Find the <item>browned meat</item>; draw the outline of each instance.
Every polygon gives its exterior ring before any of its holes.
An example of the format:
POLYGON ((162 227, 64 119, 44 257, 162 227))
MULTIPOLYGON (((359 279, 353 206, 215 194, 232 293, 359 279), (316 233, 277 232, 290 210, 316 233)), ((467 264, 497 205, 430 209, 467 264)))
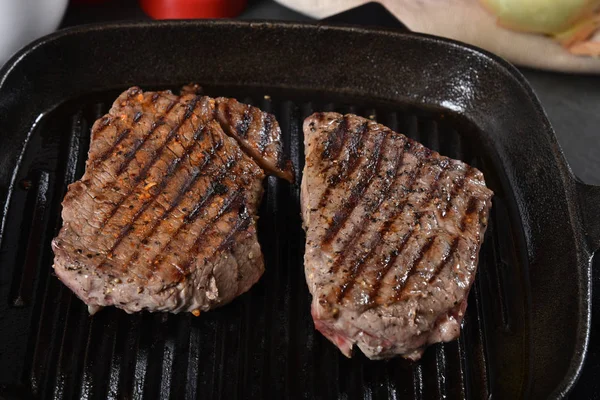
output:
POLYGON ((420 358, 426 346, 439 341, 449 341, 458 337, 469 291, 475 276, 479 251, 486 227, 492 193, 485 185, 481 172, 460 161, 447 158, 375 122, 353 115, 342 116, 336 113, 315 113, 304 121, 306 161, 302 183, 302 211, 307 236, 305 260, 306 279, 313 297, 312 314, 317 329, 350 357, 354 343, 370 358, 377 359, 398 355, 415 360, 420 358))
MULTIPOLYGON (((290 162, 284 159, 280 140, 281 132, 278 124, 273 114, 265 113, 255 107, 241 103, 234 99, 220 97, 215 99, 215 116, 227 134, 237 139, 246 152, 251 155, 260 166, 278 176, 291 182, 294 180, 290 162)), ((185 86, 181 90, 181 94, 202 94, 202 88, 198 85, 193 83, 185 86)))
POLYGON ((241 103, 234 99, 228 98, 216 98, 216 116, 226 133, 237 139, 246 152, 250 155, 266 170, 271 171, 278 176, 291 182, 293 178, 290 164, 284 159, 279 138, 281 134, 277 121, 273 115, 261 111, 257 108, 241 103))
MULTIPOLYGON (((116 100, 109 113, 94 123, 89 154, 84 177, 70 186, 63 202, 63 227, 52 245, 55 254, 54 267, 57 276, 87 304, 91 313, 103 306, 113 305, 128 312, 144 310, 198 313, 226 303, 250 288, 264 272, 263 259, 256 235, 256 211, 262 195, 263 170, 240 147, 237 140, 227 135, 216 118, 217 103, 211 98, 188 93, 180 97, 167 92, 143 92, 138 88, 130 88, 116 100)), ((252 155, 257 157, 264 150, 267 158, 281 159, 281 146, 277 123, 265 129, 270 147, 252 142, 256 137, 240 138, 245 149, 254 148, 252 155)), ((253 115, 266 120, 265 114, 250 106, 253 115)), ((272 172, 288 176, 291 172, 273 167, 272 172)))

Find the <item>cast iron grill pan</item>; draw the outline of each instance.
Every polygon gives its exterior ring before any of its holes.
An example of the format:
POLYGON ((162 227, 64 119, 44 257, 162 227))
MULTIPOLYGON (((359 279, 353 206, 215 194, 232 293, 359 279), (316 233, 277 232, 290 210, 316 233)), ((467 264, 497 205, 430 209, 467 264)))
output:
POLYGON ((0 221, 0 396, 9 399, 153 399, 280 399, 422 399, 541 398, 563 396, 575 382, 585 355, 590 326, 590 259, 600 244, 600 189, 577 182, 570 173, 539 103, 520 75, 506 63, 486 53, 438 38, 395 32, 331 26, 224 21, 139 23, 77 28, 45 38, 19 53, 0 73, 0 199, 4 207, 0 221), (84 305, 53 275, 50 242, 60 228, 60 204, 68 184, 82 175, 92 122, 105 113, 119 92, 135 84, 147 90, 178 87, 193 81, 203 84, 207 95, 230 96, 274 113, 281 126, 287 153, 298 173, 303 169, 302 119, 315 111, 351 112, 375 119, 448 156, 463 160, 481 169, 495 194, 490 221, 460 340, 430 347, 421 361, 412 365, 399 359, 373 363, 359 353, 349 360, 315 330, 310 315, 310 299, 303 273, 304 238, 299 211, 299 185, 268 177, 259 216, 259 239, 265 255, 266 272, 257 285, 229 305, 200 316, 140 313, 132 316, 111 307, 90 318, 84 305))
POLYGON ((254 288, 231 304, 200 316, 140 313, 132 316, 110 307, 90 318, 84 305, 52 274, 50 240, 61 229, 60 205, 68 184, 82 175, 89 145, 89 130, 95 119, 104 114, 118 92, 89 95, 63 105, 40 120, 22 167, 23 175, 13 193, 14 208, 8 218, 9 227, 21 226, 21 236, 7 236, 5 246, 14 248, 14 271, 8 302, 15 313, 26 314, 25 308, 32 308, 31 320, 22 322, 28 334, 24 367, 14 378, 23 383, 22 392, 37 398, 212 398, 216 399, 253 398, 342 398, 355 399, 386 398, 447 399, 486 398, 493 391, 496 379, 516 379, 526 371, 500 371, 488 362, 490 339, 495 334, 505 335, 513 348, 502 351, 523 352, 527 329, 522 309, 525 296, 519 292, 521 274, 501 188, 495 187, 494 170, 487 168, 485 159, 472 150, 477 140, 476 131, 465 122, 437 110, 417 110, 355 101, 330 101, 314 94, 209 87, 206 94, 232 96, 274 114, 280 122, 287 153, 297 171, 303 170, 302 120, 316 110, 356 113, 373 118, 443 154, 466 161, 483 170, 492 189, 496 191, 489 229, 482 251, 480 266, 459 341, 432 346, 418 364, 397 359, 386 362, 372 362, 356 351, 354 359, 347 359, 314 328, 310 315, 310 299, 303 272, 304 235, 301 227, 298 184, 292 185, 269 176, 259 219, 259 235, 266 262, 266 273, 254 288))

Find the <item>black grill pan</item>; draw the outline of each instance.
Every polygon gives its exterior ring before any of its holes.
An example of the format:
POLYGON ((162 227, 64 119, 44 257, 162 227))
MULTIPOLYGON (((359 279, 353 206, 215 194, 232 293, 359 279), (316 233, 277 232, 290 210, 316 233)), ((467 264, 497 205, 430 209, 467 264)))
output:
POLYGON ((575 382, 585 356, 590 326, 590 259, 600 244, 600 189, 579 183, 569 170, 542 108, 522 76, 506 62, 479 50, 433 37, 393 31, 311 24, 217 21, 177 22, 129 23, 74 28, 41 39, 17 54, 0 72, 0 201, 3 207, 0 229, 0 396, 4 398, 110 399, 269 399, 292 398, 315 399, 422 399, 543 398, 564 396, 575 382), (460 340, 431 347, 419 363, 370 361, 360 354, 348 360, 314 329, 309 311, 310 299, 302 271, 304 238, 299 217, 299 186, 269 177, 260 214, 259 236, 266 260, 266 274, 252 290, 225 307, 199 316, 142 313, 133 315, 109 308, 90 318, 83 304, 52 275, 50 241, 60 227, 60 202, 69 183, 81 176, 89 142, 89 129, 121 90, 135 84, 147 89, 176 88, 191 81, 201 83, 209 95, 232 96, 274 113, 281 125, 288 154, 297 172, 303 170, 302 119, 316 110, 333 110, 370 116, 448 156, 459 158, 480 168, 496 194, 489 227, 460 340))

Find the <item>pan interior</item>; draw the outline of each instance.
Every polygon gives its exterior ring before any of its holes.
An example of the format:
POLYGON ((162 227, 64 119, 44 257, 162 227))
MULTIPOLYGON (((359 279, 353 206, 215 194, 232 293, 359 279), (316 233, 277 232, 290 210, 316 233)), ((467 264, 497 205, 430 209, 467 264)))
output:
POLYGON ((97 92, 68 101, 42 117, 35 129, 19 166, 17 182, 12 194, 0 256, 2 284, 0 294, 9 301, 1 306, 2 317, 9 323, 2 328, 7 353, 1 356, 0 369, 9 372, 0 378, 6 393, 19 393, 44 398, 139 398, 144 397, 197 398, 359 398, 453 398, 522 397, 527 391, 529 368, 529 292, 525 249, 516 233, 521 223, 515 215, 514 199, 504 184, 503 172, 487 152, 482 133, 465 118, 442 109, 428 109, 361 98, 339 97, 319 92, 226 86, 203 88, 207 95, 230 96, 274 114, 281 125, 285 150, 300 178, 304 160, 302 120, 315 111, 334 111, 370 117, 449 157, 460 159, 482 170, 489 186, 495 193, 488 231, 481 251, 479 268, 459 341, 431 346, 420 362, 411 364, 398 358, 385 362, 368 361, 359 351, 349 360, 314 329, 310 313, 310 299, 303 272, 304 234, 301 228, 299 201, 299 178, 294 185, 270 176, 265 182, 266 189, 259 215, 259 239, 265 255, 266 272, 257 285, 229 305, 196 318, 189 314, 180 315, 140 313, 132 315, 110 308, 90 318, 84 305, 53 274, 50 241, 61 227, 60 204, 69 184, 82 175, 89 145, 89 131, 94 121, 106 112, 120 91, 97 92))

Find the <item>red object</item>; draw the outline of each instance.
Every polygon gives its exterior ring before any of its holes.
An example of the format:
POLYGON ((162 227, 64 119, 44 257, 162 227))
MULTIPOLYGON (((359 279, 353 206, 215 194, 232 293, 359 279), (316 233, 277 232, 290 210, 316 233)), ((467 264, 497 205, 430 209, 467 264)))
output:
POLYGON ((155 19, 185 19, 208 18, 229 18, 237 16, 245 9, 248 0, 140 0, 140 4, 145 13, 155 19))

